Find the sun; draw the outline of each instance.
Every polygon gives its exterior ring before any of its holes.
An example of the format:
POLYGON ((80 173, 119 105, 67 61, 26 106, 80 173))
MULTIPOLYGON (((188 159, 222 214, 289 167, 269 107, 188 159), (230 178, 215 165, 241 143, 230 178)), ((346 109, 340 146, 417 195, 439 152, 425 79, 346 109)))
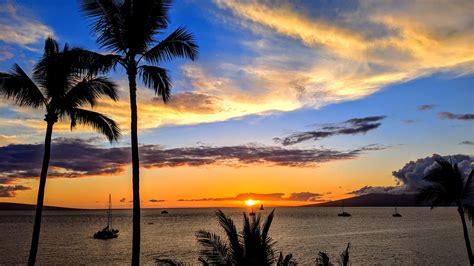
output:
POLYGON ((250 206, 252 206, 256 204, 256 201, 252 199, 249 199, 245 200, 245 205, 250 206))

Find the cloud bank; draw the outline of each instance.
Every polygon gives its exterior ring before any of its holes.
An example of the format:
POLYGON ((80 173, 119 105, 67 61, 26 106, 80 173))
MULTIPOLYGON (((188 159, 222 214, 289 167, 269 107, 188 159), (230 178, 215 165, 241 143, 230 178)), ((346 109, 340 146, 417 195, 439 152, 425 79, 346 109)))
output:
MULTIPOLYGON (((286 149, 281 147, 257 145, 227 146, 218 147, 212 146, 202 146, 175 148, 166 149, 159 145, 141 145, 140 151, 141 166, 147 168, 177 167, 188 166, 196 167, 217 165, 233 167, 242 167, 254 165, 295 167, 316 167, 321 163, 339 160, 354 159, 368 151, 384 149, 385 147, 373 144, 361 148, 344 151, 340 151, 328 149, 286 149)), ((48 174, 49 177, 74 178, 92 176, 121 174, 130 162, 130 152, 128 147, 103 147, 93 144, 95 140, 57 138, 52 141, 50 166, 48 174)), ((8 184, 17 179, 26 178, 34 178, 39 176, 43 150, 43 144, 12 144, 0 148, 0 184, 8 184)))
POLYGON ((455 114, 448 112, 440 112, 439 115, 439 117, 443 119, 456 120, 464 120, 466 121, 470 120, 474 120, 474 114, 467 113, 465 114, 455 114))
POLYGON ((30 190, 31 188, 21 185, 8 186, 0 185, 0 198, 3 197, 14 197, 16 196, 16 192, 19 191, 30 190))
POLYGON ((237 195, 233 197, 207 198, 189 199, 180 199, 177 201, 230 201, 234 200, 239 201, 244 201, 248 199, 251 199, 263 201, 296 201, 311 202, 315 202, 324 201, 320 198, 324 195, 322 194, 310 192, 295 192, 285 197, 285 193, 242 193, 237 195))

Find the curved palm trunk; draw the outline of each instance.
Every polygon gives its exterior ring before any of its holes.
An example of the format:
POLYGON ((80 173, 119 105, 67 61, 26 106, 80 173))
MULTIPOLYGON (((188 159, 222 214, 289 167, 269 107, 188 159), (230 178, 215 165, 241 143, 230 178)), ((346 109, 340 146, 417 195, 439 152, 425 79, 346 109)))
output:
POLYGON ((35 264, 38 247, 41 226, 42 214, 44 198, 44 192, 45 188, 50 156, 51 139, 52 135, 53 127, 54 123, 48 121, 47 126, 44 147, 44 152, 42 168, 40 176, 40 180, 39 184, 35 216, 33 233, 28 263, 31 266, 35 264))
POLYGON ((132 156, 132 173, 133 195, 133 228, 132 251, 132 265, 139 265, 140 257, 140 239, 141 235, 140 230, 140 211, 139 168, 138 140, 137 131, 137 114, 136 91, 136 67, 134 64, 129 67, 127 71, 129 82, 130 99, 131 117, 131 134, 132 156))
POLYGON ((470 240, 467 227, 466 224, 464 212, 463 208, 462 203, 458 203, 458 213, 460 214, 463 228, 464 237, 467 250, 469 259, 470 265, 474 265, 474 260, 471 247, 470 240))

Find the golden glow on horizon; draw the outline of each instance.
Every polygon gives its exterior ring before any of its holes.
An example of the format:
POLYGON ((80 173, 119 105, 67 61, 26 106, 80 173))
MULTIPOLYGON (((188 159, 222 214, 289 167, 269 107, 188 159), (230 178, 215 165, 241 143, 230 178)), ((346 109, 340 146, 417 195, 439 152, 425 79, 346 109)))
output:
POLYGON ((250 207, 256 204, 258 202, 252 199, 248 199, 246 200, 245 201, 245 205, 250 207))

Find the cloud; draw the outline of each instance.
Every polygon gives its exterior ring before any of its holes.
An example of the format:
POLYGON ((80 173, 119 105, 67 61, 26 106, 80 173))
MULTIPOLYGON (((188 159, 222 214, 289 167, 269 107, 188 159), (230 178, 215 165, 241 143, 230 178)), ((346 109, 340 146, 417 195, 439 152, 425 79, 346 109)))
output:
POLYGON ((380 186, 366 186, 354 191, 348 192, 348 194, 359 195, 363 195, 373 193, 391 193, 398 192, 397 187, 391 186, 386 187, 380 186))
POLYGON ((47 37, 54 35, 52 29, 46 25, 31 17, 24 14, 25 8, 7 1, 6 3, 0 4, 0 41, 7 43, 19 45, 31 50, 34 49, 31 45, 35 45, 47 37))
POLYGON ((230 201, 235 200, 240 201, 244 201, 248 199, 251 199, 263 201, 305 201, 312 202, 321 201, 322 194, 315 193, 309 192, 295 192, 286 197, 284 193, 242 193, 237 195, 233 197, 207 198, 189 199, 180 199, 177 201, 230 201))
POLYGON ((14 57, 14 54, 8 51, 0 51, 0 62, 3 61, 9 60, 10 59, 14 57))
POLYGON ((431 105, 419 105, 417 108, 417 110, 422 111, 430 110, 434 108, 435 107, 437 106, 433 104, 429 104, 431 105))
POLYGON ((126 198, 121 198, 120 201, 122 203, 126 201, 126 198))
POLYGON ((405 119, 400 121, 406 124, 412 124, 418 122, 416 120, 410 119, 405 119))
POLYGON ((31 188, 22 185, 8 186, 0 185, 0 198, 3 197, 14 197, 16 196, 16 192, 19 191, 30 190, 31 188))
MULTIPOLYGON (((242 167, 254 165, 295 167, 316 167, 321 163, 339 160, 353 159, 368 151, 378 150, 386 148, 375 144, 345 151, 340 151, 328 149, 286 149, 281 147, 267 146, 253 144, 251 145, 229 146, 216 147, 212 146, 201 146, 174 148, 166 149, 159 145, 141 145, 140 150, 141 167, 149 168, 192 166, 194 167, 216 165, 234 167, 242 167)), ((50 166, 48 173, 49 177, 73 178, 103 175, 115 175, 123 172, 130 162, 130 154, 129 147, 114 147, 108 148, 93 144, 94 140, 57 138, 52 141, 50 166)), ((43 152, 43 144, 12 144, 0 148, 0 183, 6 184, 22 178, 35 178, 39 176, 43 152)))
POLYGON ((321 128, 321 130, 313 131, 300 132, 294 133, 289 136, 282 139, 280 138, 274 138, 274 142, 280 143, 284 146, 292 145, 297 144, 301 142, 311 140, 315 141, 336 135, 343 135, 364 134, 381 126, 381 122, 377 122, 385 119, 385 116, 369 116, 371 117, 357 118, 353 118, 341 123, 327 125, 321 128))
POLYGON ((463 141, 458 144, 462 145, 474 145, 474 141, 470 141, 466 140, 467 141, 463 141))
POLYGON ((406 191, 413 192, 422 185, 423 181, 423 177, 427 174, 429 170, 436 166, 438 164, 434 160, 443 158, 454 164, 458 164, 462 172, 466 173, 472 169, 474 169, 474 158, 469 156, 460 154, 448 156, 443 156, 436 154, 434 154, 431 156, 408 162, 405 166, 398 170, 391 173, 396 179, 398 184, 404 187, 406 191))
POLYGON ((372 193, 391 193, 395 194, 404 193, 412 193, 417 191, 424 183, 423 178, 430 170, 437 166, 436 159, 444 159, 449 161, 454 164, 456 164, 466 177, 474 168, 474 157, 459 154, 448 156, 443 156, 436 154, 434 154, 430 156, 406 163, 401 169, 392 172, 392 174, 395 178, 397 186, 365 186, 357 190, 349 192, 348 194, 362 195, 372 193))
POLYGON ((474 114, 468 114, 470 113, 462 114, 455 114, 448 112, 440 112, 439 114, 440 118, 444 119, 455 120, 474 120, 474 114))
POLYGON ((165 200, 157 199, 150 199, 149 202, 154 203, 165 202, 165 200))

